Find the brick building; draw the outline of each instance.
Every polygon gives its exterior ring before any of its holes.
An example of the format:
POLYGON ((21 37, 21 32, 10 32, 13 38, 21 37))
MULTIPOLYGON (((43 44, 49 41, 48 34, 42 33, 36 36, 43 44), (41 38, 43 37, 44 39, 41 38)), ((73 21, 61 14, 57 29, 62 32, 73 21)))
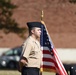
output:
MULTIPOLYGON (((12 0, 11 3, 18 6, 16 9, 14 9, 12 13, 13 13, 12 18, 16 20, 15 21, 19 24, 19 27, 25 27, 27 22, 30 21, 40 21, 41 11, 43 8, 44 12, 44 17, 43 19, 45 22, 50 35, 54 44, 56 48, 76 48, 76 4, 72 3, 69 3, 68 0, 12 0)), ((20 38, 17 34, 13 33, 5 34, 1 29, 0 32, 0 47, 11 47, 9 48, 19 46, 23 43, 24 39, 20 38)), ((27 33, 24 34, 27 35, 27 33)))

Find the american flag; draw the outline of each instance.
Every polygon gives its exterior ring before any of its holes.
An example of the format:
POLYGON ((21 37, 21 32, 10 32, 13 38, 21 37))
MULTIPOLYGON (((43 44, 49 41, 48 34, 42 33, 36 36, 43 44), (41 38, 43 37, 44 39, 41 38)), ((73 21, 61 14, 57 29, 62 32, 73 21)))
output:
POLYGON ((59 57, 57 53, 56 49, 55 49, 50 37, 46 28, 43 24, 41 30, 42 31, 40 40, 41 48, 43 51, 43 63, 42 67, 43 71, 47 71, 54 72, 58 73, 58 75, 68 75, 59 57))

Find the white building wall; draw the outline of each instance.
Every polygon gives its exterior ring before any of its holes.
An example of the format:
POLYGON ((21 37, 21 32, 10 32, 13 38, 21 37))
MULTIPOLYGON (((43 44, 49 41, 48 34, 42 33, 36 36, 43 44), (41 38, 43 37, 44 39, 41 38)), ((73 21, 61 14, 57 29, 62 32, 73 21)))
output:
MULTIPOLYGON (((76 65, 76 48, 56 48, 57 51, 60 58, 63 63, 69 64, 73 63, 71 64, 75 63, 76 65)), ((0 55, 4 52, 10 50, 10 48, 0 48, 0 55)))

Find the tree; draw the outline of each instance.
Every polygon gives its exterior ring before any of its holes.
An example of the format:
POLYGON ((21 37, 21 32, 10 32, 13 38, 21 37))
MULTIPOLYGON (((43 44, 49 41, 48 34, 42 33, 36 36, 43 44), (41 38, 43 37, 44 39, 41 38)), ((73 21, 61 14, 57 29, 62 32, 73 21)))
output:
POLYGON ((12 18, 13 12, 12 14, 13 9, 17 8, 17 6, 11 3, 11 0, 0 0, 0 30, 3 30, 5 34, 7 34, 11 32, 18 34, 20 37, 24 37, 24 33, 26 32, 26 28, 22 28, 18 27, 18 23, 13 19, 12 18))
POLYGON ((76 3, 76 0, 69 0, 69 2, 74 3, 76 3))

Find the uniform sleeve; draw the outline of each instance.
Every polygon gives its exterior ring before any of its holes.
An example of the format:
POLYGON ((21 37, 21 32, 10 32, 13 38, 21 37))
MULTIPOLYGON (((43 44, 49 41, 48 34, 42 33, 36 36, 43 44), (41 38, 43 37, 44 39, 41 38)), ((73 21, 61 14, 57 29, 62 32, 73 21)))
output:
POLYGON ((26 58, 28 58, 30 53, 32 49, 32 47, 31 43, 28 43, 24 44, 24 51, 22 56, 26 58))

